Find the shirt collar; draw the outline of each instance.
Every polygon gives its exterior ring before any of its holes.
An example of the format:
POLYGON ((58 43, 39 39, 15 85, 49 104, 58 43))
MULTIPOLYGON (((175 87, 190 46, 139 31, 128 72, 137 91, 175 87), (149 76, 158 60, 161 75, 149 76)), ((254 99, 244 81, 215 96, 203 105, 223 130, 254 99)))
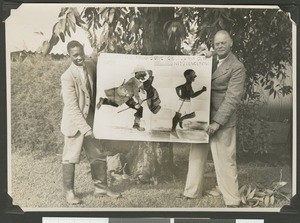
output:
POLYGON ((81 66, 78 66, 76 65, 72 62, 71 66, 74 68, 80 70, 78 71, 83 71, 83 66, 85 65, 81 66))
POLYGON ((80 79, 83 81, 87 80, 86 79, 84 69, 84 65, 82 66, 78 66, 76 65, 72 62, 71 66, 73 70, 76 70, 79 74, 80 79))
POLYGON ((217 58, 217 62, 218 60, 220 65, 223 61, 224 63, 224 59, 225 61, 228 57, 230 53, 228 53, 228 54, 225 58, 221 59, 220 60, 218 55, 217 58))

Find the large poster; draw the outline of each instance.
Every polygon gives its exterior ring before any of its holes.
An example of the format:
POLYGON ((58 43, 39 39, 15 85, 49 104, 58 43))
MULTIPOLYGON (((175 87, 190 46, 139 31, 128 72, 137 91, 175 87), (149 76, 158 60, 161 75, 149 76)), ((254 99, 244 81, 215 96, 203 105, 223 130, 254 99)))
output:
POLYGON ((172 142, 207 143, 209 138, 205 130, 209 122, 210 94, 211 71, 212 67, 212 59, 201 56, 175 56, 159 55, 149 56, 133 55, 113 54, 103 53, 98 57, 96 110, 95 114, 94 129, 95 138, 103 139, 172 142))

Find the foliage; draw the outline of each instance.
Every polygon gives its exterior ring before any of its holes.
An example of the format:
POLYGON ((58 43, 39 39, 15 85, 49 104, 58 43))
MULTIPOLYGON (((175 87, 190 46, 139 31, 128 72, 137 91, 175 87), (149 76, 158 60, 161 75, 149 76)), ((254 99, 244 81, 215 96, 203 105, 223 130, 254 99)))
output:
POLYGON ((244 152, 248 153, 249 151, 262 154, 264 153, 268 153, 271 148, 270 135, 271 137, 272 132, 265 118, 259 115, 259 111, 262 107, 261 103, 257 100, 249 100, 240 104, 237 110, 237 142, 239 150, 238 152, 244 152))
POLYGON ((213 37, 216 32, 221 29, 225 29, 231 34, 234 43, 232 50, 244 64, 246 68, 246 83, 243 103, 238 107, 238 122, 237 126, 238 130, 238 147, 245 151, 252 151, 255 153, 266 153, 271 149, 270 136, 272 133, 266 121, 266 117, 261 117, 259 114, 263 99, 263 95, 259 90, 261 85, 265 90, 269 91, 269 95, 273 95, 273 98, 290 94, 293 88, 286 83, 287 74, 286 71, 286 64, 291 64, 292 60, 292 30, 291 23, 288 16, 280 10, 274 9, 244 9, 180 8, 176 11, 183 19, 185 25, 190 33, 190 37, 186 43, 190 48, 192 53, 197 53, 204 45, 209 49, 213 48, 213 37))
MULTIPOLYGON (((97 8, 93 7, 85 7, 80 14, 76 8, 62 8, 59 17, 59 21, 53 26, 53 33, 50 42, 48 52, 50 52, 52 48, 60 39, 64 42, 66 34, 67 35, 71 36, 71 31, 76 31, 76 25, 86 31, 91 46, 99 51, 104 52, 139 54, 144 50, 143 54, 147 54, 147 38, 155 39, 161 41, 159 36, 153 37, 157 29, 157 21, 162 20, 165 12, 172 12, 174 8, 163 8, 135 7, 101 7, 97 8)), ((172 25, 178 29, 179 39, 185 34, 184 27, 178 22, 167 21, 159 32, 159 34, 164 35, 164 33, 169 41, 173 32, 169 32, 172 25)), ((149 44, 152 45, 153 41, 149 44)))
MULTIPOLYGON (((280 201, 283 199, 290 201, 290 198, 289 198, 280 190, 289 183, 282 181, 282 169, 280 178, 278 182, 273 182, 270 186, 266 187, 258 183, 248 183, 240 187, 239 192, 241 197, 242 205, 248 207, 271 207, 275 205, 275 203, 280 201)), ((222 195, 220 194, 222 194, 218 186, 217 186, 211 190, 207 190, 206 192, 208 195, 217 197, 222 195)))
POLYGON ((287 200, 290 201, 290 199, 280 191, 281 188, 287 185, 287 182, 281 181, 277 182, 273 182, 270 186, 266 188, 261 185, 256 183, 250 184, 246 184, 239 189, 239 191, 241 195, 241 199, 243 204, 250 207, 267 207, 274 206, 275 202, 282 198, 282 197, 287 200))
POLYGON ((234 42, 232 50, 244 64, 247 70, 246 90, 245 99, 256 99, 260 97, 260 93, 254 89, 256 85, 260 85, 264 87, 275 97, 280 94, 285 95, 291 93, 291 86, 285 86, 286 71, 285 62, 292 63, 292 24, 287 16, 283 11, 275 9, 223 9, 193 8, 182 8, 180 12, 184 19, 186 26, 195 36, 195 40, 191 47, 194 52, 204 42, 210 49, 213 45, 212 40, 213 36, 218 30, 223 29, 228 30, 232 37, 234 42), (274 85, 273 77, 282 81, 279 85, 274 85))
MULTIPOLYGON (((260 85, 269 90, 269 94, 273 96, 290 94, 292 90, 291 86, 286 85, 285 81, 286 77, 286 62, 291 64, 292 58, 292 42, 291 37, 292 29, 290 19, 283 11, 275 9, 253 9, 223 8, 206 8, 178 7, 174 12, 173 19, 165 22, 161 33, 164 37, 163 41, 157 37, 152 41, 160 43, 162 48, 166 48, 161 51, 168 55, 168 47, 173 46, 173 54, 182 54, 178 50, 181 45, 179 42, 183 41, 190 49, 184 53, 191 54, 196 53, 201 46, 206 45, 209 49, 213 47, 212 39, 214 35, 218 30, 223 29, 228 30, 232 37, 234 42, 233 51, 243 62, 247 70, 247 75, 245 99, 259 99, 260 93, 254 89, 256 85, 260 85), (274 78, 280 80, 280 84, 274 84, 274 78)), ((65 34, 71 36, 70 30, 76 31, 76 26, 80 27, 86 31, 90 41, 91 46, 97 48, 98 51, 140 54, 146 47, 146 38, 149 34, 147 31, 151 28, 146 26, 147 23, 161 19, 162 9, 160 8, 155 9, 150 7, 103 7, 98 8, 90 7, 85 7, 80 14, 76 8, 62 8, 59 17, 59 21, 53 26, 53 34, 51 38, 49 51, 60 39, 64 41, 65 34)), ((151 25, 157 27, 157 22, 151 25)))
POLYGON ((62 110, 62 101, 60 95, 60 76, 62 71, 66 69, 67 64, 66 61, 54 61, 47 57, 45 58, 38 55, 29 57, 21 63, 18 62, 12 63, 11 70, 11 124, 12 142, 13 148, 32 151, 36 150, 52 152, 57 152, 58 149, 62 148, 62 136, 60 132, 60 122, 62 110))
POLYGON ((110 8, 106 7, 102 8, 96 8, 86 7, 82 12, 82 17, 86 22, 87 26, 86 28, 90 42, 92 47, 96 48, 100 51, 122 53, 127 53, 125 52, 139 54, 142 45, 141 30, 140 24, 142 23, 141 14, 137 9, 132 7, 128 8, 110 8))

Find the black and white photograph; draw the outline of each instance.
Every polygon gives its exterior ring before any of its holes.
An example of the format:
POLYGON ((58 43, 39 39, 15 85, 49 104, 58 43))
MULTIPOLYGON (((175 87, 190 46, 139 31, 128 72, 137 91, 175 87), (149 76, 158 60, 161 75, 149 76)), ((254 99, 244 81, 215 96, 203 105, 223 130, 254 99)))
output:
POLYGON ((143 212, 158 211, 198 213, 202 211, 211 212, 279 212, 283 207, 290 206, 296 191, 296 26, 289 13, 276 6, 159 4, 55 4, 24 3, 11 11, 5 22, 6 70, 7 90, 8 191, 14 205, 19 206, 24 212, 41 211, 110 211, 143 212))

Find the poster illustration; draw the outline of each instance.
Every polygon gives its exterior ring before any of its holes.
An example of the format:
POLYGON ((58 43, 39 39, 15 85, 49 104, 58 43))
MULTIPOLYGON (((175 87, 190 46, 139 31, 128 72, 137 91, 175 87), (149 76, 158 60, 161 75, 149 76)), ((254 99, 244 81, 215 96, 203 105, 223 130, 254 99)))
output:
POLYGON ((201 56, 177 56, 157 55, 151 56, 131 55, 113 54, 103 53, 98 57, 97 90, 94 130, 95 137, 100 139, 123 140, 150 141, 173 142, 208 143, 208 136, 205 129, 209 121, 210 93, 210 83, 211 77, 212 59, 201 56))

